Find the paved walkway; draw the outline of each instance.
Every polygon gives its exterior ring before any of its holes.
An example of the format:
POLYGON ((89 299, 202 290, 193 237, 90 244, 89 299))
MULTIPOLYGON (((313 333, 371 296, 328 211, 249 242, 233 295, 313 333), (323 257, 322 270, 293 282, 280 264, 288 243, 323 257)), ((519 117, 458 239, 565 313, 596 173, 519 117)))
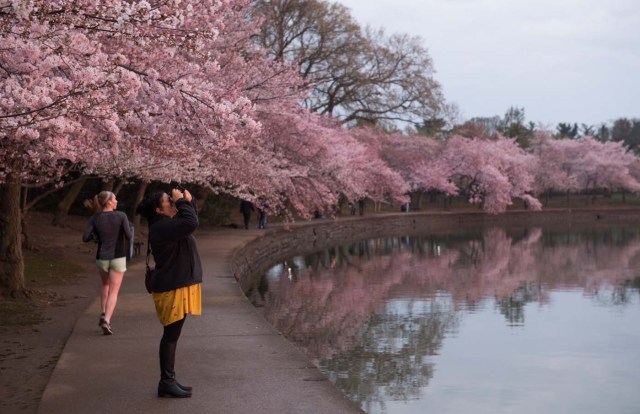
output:
POLYGON ((183 383, 194 387, 192 399, 159 399, 156 393, 159 376, 158 345, 163 329, 157 320, 152 302, 143 285, 144 261, 138 260, 130 266, 125 278, 112 324, 115 336, 103 336, 98 326, 99 299, 95 300, 79 318, 45 390, 38 410, 39 414, 88 413, 240 413, 308 413, 312 414, 363 413, 342 395, 305 357, 302 353, 271 327, 243 295, 229 270, 229 259, 233 250, 264 233, 257 230, 198 231, 197 236, 205 273, 203 285, 203 316, 188 317, 178 346, 176 366, 177 377, 183 383))

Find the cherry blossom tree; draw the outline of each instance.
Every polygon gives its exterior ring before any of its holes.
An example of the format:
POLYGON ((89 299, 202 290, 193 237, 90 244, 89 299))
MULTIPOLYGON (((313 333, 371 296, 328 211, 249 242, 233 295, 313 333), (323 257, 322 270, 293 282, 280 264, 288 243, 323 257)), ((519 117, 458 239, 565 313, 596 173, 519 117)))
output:
POLYGON ((409 192, 418 193, 433 190, 439 191, 449 195, 456 195, 458 190, 455 185, 450 179, 453 173, 452 169, 440 156, 444 146, 441 142, 426 136, 409 136, 396 133, 387 133, 371 128, 358 128, 350 131, 358 140, 374 150, 381 159, 394 171, 398 172, 409 187, 409 192))
MULTIPOLYGON (((2 133, 0 180, 3 192, 0 260, 3 264, 0 279, 2 291, 15 292, 23 289, 19 209, 20 185, 41 184, 59 179, 70 166, 80 166, 87 173, 132 174, 164 180, 181 179, 198 174, 202 180, 209 171, 202 168, 202 161, 213 157, 242 139, 259 133, 261 125, 251 116, 255 105, 242 92, 248 81, 230 89, 231 79, 221 80, 219 56, 225 51, 215 47, 225 26, 225 19, 248 5, 248 1, 165 1, 152 5, 145 1, 84 1, 36 1, 16 2, 1 6, 0 37, 3 47, 0 51, 0 87, 2 91, 0 126, 2 133)), ((254 63, 244 59, 246 67, 254 63)), ((245 51, 240 48, 234 57, 245 51)))
MULTIPOLYGON (((70 168, 101 176, 137 177, 148 180, 195 182, 235 195, 264 196, 273 208, 289 205, 303 213, 316 206, 329 205, 338 193, 373 194, 382 180, 353 180, 364 170, 340 162, 350 153, 360 166, 365 165, 366 151, 334 125, 327 125, 298 107, 304 95, 297 69, 275 61, 251 40, 261 21, 249 18, 250 0, 169 0, 157 2, 116 0, 112 2, 59 0, 55 1, 34 0, 1 5, 0 36, 4 47, 0 50, 1 128, 2 133, 0 183, 5 194, 1 205, 2 223, 0 259, 3 263, 0 284, 2 292, 15 292, 23 289, 19 210, 20 187, 58 181, 70 168)), ((378 176, 399 177, 387 169, 378 176)), ((368 166, 382 172, 374 160, 368 166)))
POLYGON ((545 194, 545 204, 548 203, 549 196, 551 191, 566 191, 578 188, 572 163, 577 155, 577 141, 567 139, 555 140, 549 134, 543 133, 535 135, 532 141, 532 153, 536 158, 536 163, 534 167, 534 193, 539 195, 545 194))
POLYGON ((576 181, 580 189, 595 191, 599 189, 610 191, 622 189, 634 192, 640 191, 640 182, 630 174, 630 167, 637 158, 625 148, 623 142, 601 142, 588 135, 578 140, 581 156, 574 159, 576 163, 576 181))
POLYGON ((454 135, 448 142, 442 154, 442 159, 453 171, 451 178, 455 181, 461 192, 468 196, 469 203, 481 203, 485 211, 492 213, 498 213, 504 211, 512 202, 513 198, 520 198, 527 202, 530 208, 536 210, 541 208, 540 202, 529 193, 533 190, 533 175, 530 167, 535 161, 533 156, 524 152, 517 144, 515 139, 500 137, 494 140, 469 139, 454 135))
POLYGON ((637 157, 625 148, 622 142, 600 142, 589 136, 578 139, 553 139, 544 135, 539 135, 534 139, 533 148, 533 154, 538 158, 538 165, 535 172, 535 188, 537 193, 549 192, 553 190, 577 190, 590 191, 594 193, 598 190, 609 191, 622 190, 634 192, 640 191, 640 183, 634 174, 637 157))
MULTIPOLYGON (((264 129, 263 145, 260 150, 264 156, 272 158, 267 163, 275 166, 268 174, 272 191, 285 199, 303 216, 307 216, 315 211, 331 212, 328 207, 335 204, 341 195, 349 199, 354 200, 366 197, 376 200, 390 199, 403 202, 406 185, 398 173, 390 169, 377 155, 353 138, 350 131, 341 127, 337 121, 311 113, 301 108, 287 113, 262 113, 262 122, 264 129)), ((262 196, 269 197, 269 193, 262 196)))

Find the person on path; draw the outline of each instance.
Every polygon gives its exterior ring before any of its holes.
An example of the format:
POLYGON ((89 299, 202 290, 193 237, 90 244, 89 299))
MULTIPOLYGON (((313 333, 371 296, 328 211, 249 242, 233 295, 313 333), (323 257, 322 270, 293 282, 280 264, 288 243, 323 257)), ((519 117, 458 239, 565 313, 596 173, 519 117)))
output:
POLYGON ((180 384, 176 379, 175 370, 175 358, 177 345, 187 314, 202 315, 201 285, 203 272, 196 241, 192 233, 198 228, 199 222, 195 206, 195 201, 189 191, 173 188, 170 196, 163 192, 151 193, 141 202, 136 211, 148 220, 149 226, 149 244, 155 263, 154 277, 151 283, 151 289, 157 315, 164 328, 159 348, 160 378, 158 385, 158 397, 180 398, 191 397, 192 387, 180 384))
POLYGON ((116 210, 118 202, 114 193, 107 191, 102 191, 91 200, 86 200, 84 205, 94 211, 83 234, 83 242, 97 241, 96 263, 101 279, 101 315, 99 321, 99 325, 105 335, 112 335, 111 321, 118 299, 118 295, 126 268, 126 260, 132 234, 131 226, 125 213, 116 210))
POLYGON ((258 208, 259 218, 259 223, 258 225, 259 229, 266 229, 267 225, 267 214, 263 206, 258 208))
POLYGON ((243 216, 245 229, 249 228, 250 217, 253 210, 254 212, 254 207, 252 203, 248 201, 244 200, 241 200, 240 208, 240 212, 241 212, 243 216))

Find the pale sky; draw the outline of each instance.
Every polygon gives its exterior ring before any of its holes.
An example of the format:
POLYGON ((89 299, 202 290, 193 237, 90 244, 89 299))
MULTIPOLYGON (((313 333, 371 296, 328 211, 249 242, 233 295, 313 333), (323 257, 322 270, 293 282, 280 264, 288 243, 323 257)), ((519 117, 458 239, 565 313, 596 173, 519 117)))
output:
POLYGON ((341 0, 337 1, 351 9, 353 17, 362 25, 385 29, 387 34, 402 33, 421 37, 434 63, 436 78, 442 85, 446 99, 457 104, 463 119, 479 116, 502 116, 510 106, 524 107, 527 121, 543 124, 554 130, 558 122, 598 125, 621 117, 640 118, 640 0, 341 0))

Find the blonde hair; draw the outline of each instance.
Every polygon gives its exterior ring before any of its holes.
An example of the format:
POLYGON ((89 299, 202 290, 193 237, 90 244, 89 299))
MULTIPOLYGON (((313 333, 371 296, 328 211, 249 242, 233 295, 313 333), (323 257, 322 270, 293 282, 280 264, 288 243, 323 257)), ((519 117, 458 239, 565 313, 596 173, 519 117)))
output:
POLYGON ((107 202, 115 195, 110 191, 102 191, 94 197, 94 200, 99 203, 99 204, 102 208, 106 207, 107 202))
POLYGON ((103 191, 99 193, 91 200, 88 199, 84 201, 83 205, 87 208, 91 210, 96 213, 103 211, 107 204, 110 199, 116 195, 110 191, 103 191))

